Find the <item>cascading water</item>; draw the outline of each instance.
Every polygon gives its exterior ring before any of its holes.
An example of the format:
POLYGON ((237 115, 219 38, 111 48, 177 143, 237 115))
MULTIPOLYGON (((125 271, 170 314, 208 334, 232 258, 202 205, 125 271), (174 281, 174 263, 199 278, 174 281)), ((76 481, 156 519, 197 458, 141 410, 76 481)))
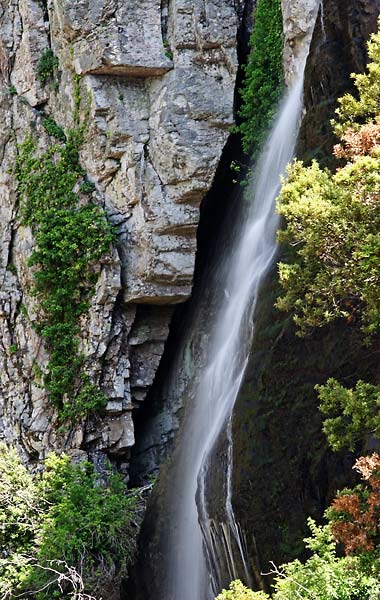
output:
MULTIPOLYGON (((234 551, 239 553, 244 572, 239 575, 251 584, 244 540, 234 514, 232 504, 232 411, 246 368, 254 331, 254 315, 261 283, 273 263, 276 252, 276 236, 279 220, 274 203, 280 188, 280 178, 293 156, 301 118, 304 71, 310 43, 311 33, 298 54, 294 80, 280 107, 277 119, 253 174, 249 192, 250 208, 242 211, 229 258, 219 265, 214 297, 220 299, 218 311, 210 333, 209 360, 203 371, 184 423, 180 452, 176 455, 171 480, 176 490, 167 543, 166 586, 163 595, 163 600, 210 600, 215 596, 223 579, 218 542, 225 547, 225 562, 231 578, 238 575, 234 562, 234 551), (209 516, 206 485, 210 470, 214 468, 210 461, 217 439, 227 429, 228 462, 225 486, 225 522, 217 525, 209 516)), ((311 13, 312 30, 317 16, 320 0, 316 0, 311 13)))

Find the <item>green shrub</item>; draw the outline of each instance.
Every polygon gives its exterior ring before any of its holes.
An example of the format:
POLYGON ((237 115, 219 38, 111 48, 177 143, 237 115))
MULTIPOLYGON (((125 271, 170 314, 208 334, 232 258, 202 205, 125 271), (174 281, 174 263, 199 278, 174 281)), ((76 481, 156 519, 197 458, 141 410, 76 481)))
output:
MULTIPOLYGON (((278 568, 272 565, 271 574, 276 577, 271 596, 272 600, 374 600, 380 596, 379 563, 372 561, 368 562, 366 554, 360 557, 338 557, 337 546, 333 538, 330 525, 319 527, 310 519, 308 520, 312 535, 304 540, 305 544, 311 555, 305 563, 295 560, 278 568)), ((239 582, 233 582, 229 591, 225 591, 215 600, 269 600, 269 596, 260 592, 254 593, 247 589, 239 582)))
POLYGON ((379 439, 380 435, 380 386, 372 385, 359 380, 354 389, 347 389, 334 379, 330 378, 325 385, 317 386, 321 412, 329 417, 324 421, 323 428, 330 446, 336 451, 346 447, 354 451, 358 442, 362 441, 363 435, 370 433, 379 439))
POLYGON ((269 596, 262 592, 253 592, 243 585, 241 581, 235 579, 230 585, 229 590, 224 590, 219 594, 215 600, 269 600, 269 596))
MULTIPOLYGON (((278 301, 279 308, 293 312, 300 334, 304 334, 316 327, 320 327, 337 318, 344 318, 349 322, 360 321, 365 332, 369 335, 380 331, 380 208, 378 198, 380 182, 380 155, 379 151, 380 129, 380 68, 377 62, 371 62, 368 67, 368 74, 354 76, 359 93, 358 101, 349 95, 342 97, 338 111, 339 123, 335 123, 335 129, 342 137, 342 142, 335 150, 336 155, 347 163, 335 173, 320 168, 316 162, 306 168, 299 162, 295 162, 289 172, 289 177, 282 189, 279 202, 279 211, 285 220, 286 226, 279 236, 279 240, 296 250, 288 263, 280 263, 280 281, 286 293, 278 301)), ((380 53, 380 34, 375 34, 369 44, 369 55, 375 60, 380 53)))
POLYGON ((66 142, 66 137, 64 132, 62 128, 57 124, 53 118, 49 117, 43 119, 42 123, 44 127, 48 134, 54 137, 58 140, 62 142, 66 142))
POLYGON ((41 600, 51 600, 55 598, 79 598, 74 594, 82 588, 83 593, 106 597, 107 590, 116 589, 124 578, 133 559, 141 512, 141 501, 136 491, 127 492, 120 475, 110 473, 105 484, 101 482, 90 463, 72 464, 67 456, 51 454, 46 460, 44 472, 32 477, 22 465, 16 453, 0 445, 0 538, 1 544, 0 573, 0 592, 4 598, 13 598, 21 594, 41 600))
POLYGON ((52 78, 56 76, 59 64, 58 60, 51 49, 46 49, 41 56, 38 62, 37 67, 37 75, 42 86, 46 85, 47 81, 52 78))
POLYGON ((380 296, 378 292, 380 283, 380 215, 377 192, 380 181, 380 156, 362 156, 354 163, 346 166, 333 175, 316 164, 306 168, 299 162, 294 163, 289 173, 289 178, 281 192, 279 210, 286 223, 286 228, 278 234, 280 240, 296 250, 295 260, 289 263, 280 263, 280 281, 286 293, 278 301, 277 306, 284 310, 292 311, 301 336, 316 327, 320 327, 339 317, 351 322, 360 319, 365 333, 372 334, 380 329, 380 296))
POLYGON ((254 23, 250 43, 251 51, 248 62, 245 68, 245 76, 242 89, 240 91, 242 98, 242 106, 239 112, 242 122, 238 128, 242 136, 243 146, 246 153, 257 152, 264 140, 265 134, 276 112, 278 102, 282 95, 283 83, 282 49, 283 45, 282 34, 283 28, 281 6, 281 0, 259 0, 254 14, 254 23))
MULTIPOLYGON (((379 200, 380 178, 380 33, 371 36, 368 46, 370 60, 367 73, 353 76, 358 93, 357 99, 348 93, 340 99, 335 130, 342 140, 334 149, 335 156, 341 160, 341 168, 334 173, 321 169, 316 162, 306 168, 297 160, 290 166, 288 179, 282 188, 279 201, 279 211, 285 220, 285 229, 279 233, 279 240, 287 245, 288 261, 279 264, 280 281, 285 292, 276 303, 280 309, 292 312, 300 335, 304 335, 337 319, 343 320, 348 324, 359 324, 367 341, 380 331, 380 207, 379 200)), ((324 430, 334 451, 347 446, 353 450, 357 442, 369 433, 380 436, 379 404, 379 386, 358 381, 355 389, 347 389, 331 378, 326 385, 318 388, 322 410, 328 417, 324 423, 324 430)))

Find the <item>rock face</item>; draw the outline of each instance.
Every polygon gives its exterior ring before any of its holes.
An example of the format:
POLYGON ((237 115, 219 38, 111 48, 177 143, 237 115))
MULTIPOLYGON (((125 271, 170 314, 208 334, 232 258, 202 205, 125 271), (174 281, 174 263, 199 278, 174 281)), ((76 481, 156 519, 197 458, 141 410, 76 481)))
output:
MULTIPOLYGON (((199 374, 201 367, 207 359, 207 345, 214 313, 218 308, 211 305, 209 290, 211 284, 213 271, 217 269, 220 252, 216 251, 215 262, 211 267, 202 284, 196 288, 185 313, 186 326, 182 328, 181 335, 174 341, 176 356, 161 380, 159 379, 150 399, 152 407, 142 425, 138 441, 134 449, 133 472, 139 481, 139 473, 145 474, 155 471, 171 452, 172 443, 180 424, 184 406, 191 401, 196 389, 195 381, 199 374)), ((298 60, 298 53, 304 45, 309 45, 313 30, 309 23, 315 23, 315 18, 311 16, 316 12, 316 0, 282 0, 284 39, 284 52, 283 61, 287 82, 291 83, 298 60)), ((227 232, 234 221, 233 209, 231 214, 227 215, 225 228, 227 232)), ((174 349, 169 346, 168 351, 173 353, 174 349)), ((251 22, 252 16, 248 15, 251 22)), ((241 197, 237 201, 242 202, 241 197)), ((251 5, 251 10, 255 8, 251 5)))
POLYGON ((314 28, 316 10, 318 10, 318 3, 314 0, 282 0, 283 27, 284 35, 284 46, 283 59, 285 79, 286 84, 290 84, 296 74, 294 65, 298 65, 298 56, 305 54, 305 48, 309 47, 314 28))
POLYGON ((114 455, 125 468, 130 447, 135 443, 132 410, 140 405, 152 383, 163 351, 174 305, 189 298, 192 284, 200 203, 210 187, 233 120, 234 87, 237 68, 236 37, 243 3, 226 0, 128 0, 81 0, 77 2, 50 0, 47 4, 34 0, 14 0, 0 5, 0 241, 0 332, 0 436, 17 445, 26 459, 39 460, 51 449, 65 449, 76 457, 90 456, 102 466, 106 455, 114 455), (108 397, 107 410, 62 434, 54 429, 54 414, 40 380, 49 356, 34 328, 39 319, 31 289, 31 274, 26 262, 35 244, 29 228, 20 227, 14 169, 17 146, 29 131, 37 136, 41 151, 54 142, 45 131, 42 121, 48 115, 63 127, 72 127, 79 81, 82 112, 88 115, 88 130, 81 154, 81 163, 95 189, 91 198, 106 209, 118 232, 118 244, 98 266, 98 280, 88 313, 82 318, 80 348, 86 358, 86 368, 93 382, 99 384, 108 397), (57 81, 43 85, 37 76, 40 56, 50 47, 59 60, 57 81))

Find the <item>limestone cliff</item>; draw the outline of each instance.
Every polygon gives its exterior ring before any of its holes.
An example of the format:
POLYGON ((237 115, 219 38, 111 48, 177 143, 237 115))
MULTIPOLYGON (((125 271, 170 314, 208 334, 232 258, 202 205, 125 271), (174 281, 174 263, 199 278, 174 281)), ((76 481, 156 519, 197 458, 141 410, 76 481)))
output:
POLYGON ((64 0, 5 0, 0 5, 0 234, 1 238, 0 347, 0 436, 15 444, 27 459, 40 460, 51 448, 63 448, 76 456, 89 455, 101 465, 106 455, 114 455, 125 469, 130 447, 135 443, 132 410, 140 405, 153 381, 161 357, 174 305, 190 296, 194 266, 199 206, 211 184, 233 120, 234 85, 237 69, 236 36, 244 2, 225 0, 97 0, 72 2, 64 0), (42 123, 48 115, 64 128, 72 127, 78 82, 83 111, 88 113, 89 126, 80 159, 89 181, 95 185, 91 200, 104 207, 117 230, 118 242, 98 267, 98 278, 90 309, 82 319, 80 349, 85 354, 85 366, 93 382, 101 387, 109 401, 104 412, 58 434, 54 425, 54 413, 37 373, 46 372, 47 350, 34 329, 40 318, 31 290, 31 273, 27 263, 35 242, 29 229, 20 225, 15 168, 17 146, 30 131, 38 138, 40 151, 52 143, 42 123), (48 48, 58 59, 58 73, 54 85, 42 83, 38 75, 39 61, 48 48))

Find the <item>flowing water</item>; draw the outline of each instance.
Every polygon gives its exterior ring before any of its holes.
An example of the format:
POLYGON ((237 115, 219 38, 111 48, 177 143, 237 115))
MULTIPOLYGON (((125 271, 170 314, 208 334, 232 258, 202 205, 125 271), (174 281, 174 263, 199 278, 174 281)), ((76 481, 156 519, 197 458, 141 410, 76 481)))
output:
MULTIPOLYGON (((274 260, 276 253, 276 234, 279 224, 279 217, 275 209, 275 201, 280 189, 280 180, 293 156, 301 119, 304 70, 309 47, 310 38, 297 60, 294 81, 279 109, 277 119, 252 176, 252 182, 248 191, 249 208, 243 209, 228 258, 221 259, 220 273, 213 292, 219 300, 218 311, 210 330, 209 360, 203 371, 184 424, 180 453, 175 459, 175 475, 178 492, 171 518, 172 524, 168 542, 168 565, 163 565, 167 572, 167 586, 163 595, 164 600, 210 600, 218 593, 222 582, 239 576, 251 585, 246 543, 240 527, 235 518, 232 503, 232 480, 233 458, 232 433, 232 411, 246 368, 254 331, 254 316, 260 287, 274 260), (225 516, 221 523, 210 518, 207 497, 207 482, 214 467, 211 457, 222 432, 227 436, 227 472, 223 492, 225 496, 225 516), (221 560, 221 548, 225 556, 221 560)), ((315 12, 310 18, 316 20, 320 0, 315 0, 315 12)))

